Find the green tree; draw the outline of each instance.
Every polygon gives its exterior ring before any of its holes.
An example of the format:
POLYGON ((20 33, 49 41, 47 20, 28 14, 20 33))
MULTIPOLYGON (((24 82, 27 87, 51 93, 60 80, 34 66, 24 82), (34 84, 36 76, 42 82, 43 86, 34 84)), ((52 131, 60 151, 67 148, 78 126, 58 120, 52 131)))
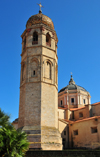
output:
POLYGON ((9 116, 2 111, 1 110, 0 108, 0 127, 2 127, 3 125, 3 127, 7 126, 10 122, 9 123, 10 116, 9 116))
POLYGON ((15 129, 11 124, 9 121, 9 116, 8 116, 2 112, 0 109, 0 127, 1 125, 0 130, 0 156, 5 157, 22 157, 24 156, 26 151, 28 150, 29 146, 29 142, 27 141, 27 137, 26 133, 21 131, 22 130, 18 130, 16 131, 15 129))

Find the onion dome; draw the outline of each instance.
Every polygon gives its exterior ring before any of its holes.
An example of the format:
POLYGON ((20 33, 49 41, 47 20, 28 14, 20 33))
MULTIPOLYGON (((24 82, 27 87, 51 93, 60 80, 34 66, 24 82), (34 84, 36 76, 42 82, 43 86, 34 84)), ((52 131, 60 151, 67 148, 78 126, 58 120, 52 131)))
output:
POLYGON ((27 22, 26 24, 26 28, 28 28, 36 24, 44 24, 50 28, 54 30, 54 25, 51 19, 47 16, 41 13, 43 12, 39 11, 39 13, 30 17, 27 22))
POLYGON ((75 84, 75 81, 73 79, 72 74, 69 82, 69 85, 68 85, 60 90, 59 93, 63 91, 70 90, 81 90, 86 92, 88 91, 84 88, 75 84))

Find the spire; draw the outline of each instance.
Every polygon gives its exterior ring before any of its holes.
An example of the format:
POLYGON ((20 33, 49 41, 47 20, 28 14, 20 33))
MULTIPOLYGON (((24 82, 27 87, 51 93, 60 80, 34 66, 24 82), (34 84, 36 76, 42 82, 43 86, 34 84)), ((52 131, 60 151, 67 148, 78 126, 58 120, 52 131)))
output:
POLYGON ((75 81, 73 79, 72 74, 71 72, 71 77, 69 82, 69 86, 71 84, 75 84, 75 81))
POLYGON ((42 3, 38 4, 36 4, 40 6, 39 14, 40 13, 42 13, 41 7, 44 7, 40 4, 42 3))

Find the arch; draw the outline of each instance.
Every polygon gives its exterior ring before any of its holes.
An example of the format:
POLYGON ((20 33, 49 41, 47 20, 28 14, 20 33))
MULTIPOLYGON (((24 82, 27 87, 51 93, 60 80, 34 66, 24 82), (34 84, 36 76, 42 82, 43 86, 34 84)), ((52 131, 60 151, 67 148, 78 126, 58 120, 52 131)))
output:
POLYGON ((26 37, 25 37, 23 45, 23 51, 26 47, 26 37))
POLYGON ((37 58, 32 58, 31 61, 31 66, 30 64, 31 68, 31 77, 36 77, 37 75, 38 68, 39 62, 37 58))
POLYGON ((58 68, 57 63, 55 66, 55 81, 57 85, 58 80, 57 80, 58 68))
POLYGON ((46 36, 46 46, 52 47, 51 46, 51 37, 49 33, 47 33, 46 36))
POLYGON ((37 58, 33 57, 31 60, 31 64, 33 61, 37 62, 37 64, 39 64, 39 60, 37 58))
POLYGON ((25 78, 25 63, 22 64, 21 73, 21 80, 22 82, 25 78))
POLYGON ((33 39, 32 44, 35 45, 33 44, 38 44, 38 32, 34 31, 33 34, 33 39))
POLYGON ((51 61, 47 60, 45 62, 45 77, 49 79, 51 79, 52 75, 51 76, 52 70, 52 65, 51 61))

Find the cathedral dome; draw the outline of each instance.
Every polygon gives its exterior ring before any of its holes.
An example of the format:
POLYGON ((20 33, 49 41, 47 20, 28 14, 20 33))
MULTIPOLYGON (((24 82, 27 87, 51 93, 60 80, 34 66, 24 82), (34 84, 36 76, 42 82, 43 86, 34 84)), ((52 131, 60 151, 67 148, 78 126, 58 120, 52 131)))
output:
POLYGON ((68 85, 60 90, 59 93, 66 90, 81 90, 86 92, 88 91, 84 88, 80 86, 76 85, 73 79, 72 75, 71 74, 71 78, 69 82, 69 85, 68 85))
POLYGON ((39 12, 38 14, 31 16, 28 20, 26 24, 26 28, 27 28, 33 25, 38 24, 42 24, 40 23, 44 24, 54 30, 54 25, 51 19, 47 16, 43 14, 41 13, 43 12, 39 12))

